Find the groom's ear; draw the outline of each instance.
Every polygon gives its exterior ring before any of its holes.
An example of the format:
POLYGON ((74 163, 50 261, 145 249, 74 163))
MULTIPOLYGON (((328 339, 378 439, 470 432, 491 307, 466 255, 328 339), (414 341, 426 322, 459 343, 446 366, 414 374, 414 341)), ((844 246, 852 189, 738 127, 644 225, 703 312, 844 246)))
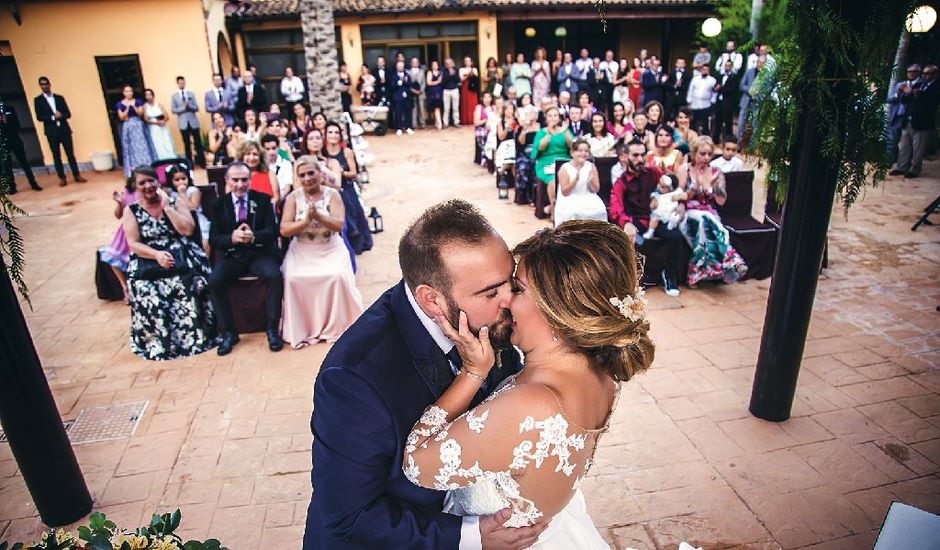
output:
POLYGON ((424 284, 417 286, 414 293, 416 301, 424 312, 433 318, 441 315, 446 316, 446 301, 442 293, 436 289, 424 284))

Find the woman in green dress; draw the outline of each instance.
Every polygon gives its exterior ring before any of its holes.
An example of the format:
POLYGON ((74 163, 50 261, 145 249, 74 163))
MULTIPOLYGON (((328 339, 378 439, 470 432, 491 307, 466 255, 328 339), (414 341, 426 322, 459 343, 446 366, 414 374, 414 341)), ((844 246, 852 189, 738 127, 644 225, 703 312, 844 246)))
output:
POLYGON ((570 148, 573 142, 573 136, 569 130, 567 120, 562 121, 559 110, 552 107, 545 112, 546 126, 538 131, 535 136, 531 156, 535 163, 535 173, 539 187, 536 194, 536 217, 541 219, 551 215, 554 204, 555 191, 554 187, 556 159, 566 159, 570 157, 570 148), (538 198, 548 196, 548 203, 546 206, 544 198, 538 198))

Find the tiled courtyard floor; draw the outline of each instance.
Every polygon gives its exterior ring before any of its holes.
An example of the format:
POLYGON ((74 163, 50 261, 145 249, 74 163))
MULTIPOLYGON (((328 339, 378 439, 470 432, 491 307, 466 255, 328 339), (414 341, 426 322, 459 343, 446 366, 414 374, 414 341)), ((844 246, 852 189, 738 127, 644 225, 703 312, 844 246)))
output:
MULTIPOLYGON (((925 226, 912 234, 910 225, 940 190, 940 162, 930 162, 919 180, 892 178, 881 188, 870 189, 845 220, 837 206, 830 234, 830 266, 821 280, 791 420, 778 424, 757 420, 747 410, 770 280, 686 290, 675 300, 652 288, 648 293, 657 358, 650 371, 626 385, 610 433, 602 440, 597 464, 584 484, 589 511, 614 548, 673 549, 682 539, 709 549, 870 549, 889 504, 896 499, 940 514, 940 312, 940 228, 925 226)), ((220 359, 214 352, 170 363, 145 362, 128 352, 128 307, 97 300, 93 283, 94 250, 110 240, 115 228, 110 193, 122 183, 119 173, 89 174, 90 183, 57 188, 53 177, 43 177, 43 193, 21 192, 15 200, 32 215, 18 221, 26 237, 32 308, 25 313, 64 420, 74 419, 84 407, 150 401, 133 438, 74 446, 98 509, 129 528, 141 524, 154 512, 183 508, 182 536, 219 538, 232 550, 299 548, 309 496, 311 390, 327 345, 269 353, 262 334, 247 335, 231 355, 220 359)), ((359 258, 358 282, 368 302, 399 279, 396 251, 400 231, 426 206, 454 195, 478 203, 511 245, 543 225, 525 208, 498 201, 492 178, 470 163, 472 136, 468 129, 369 139, 377 158, 365 199, 383 212, 386 231, 376 238, 376 248, 359 258)), ((0 444, 0 539, 33 540, 43 529, 7 444, 0 444)))

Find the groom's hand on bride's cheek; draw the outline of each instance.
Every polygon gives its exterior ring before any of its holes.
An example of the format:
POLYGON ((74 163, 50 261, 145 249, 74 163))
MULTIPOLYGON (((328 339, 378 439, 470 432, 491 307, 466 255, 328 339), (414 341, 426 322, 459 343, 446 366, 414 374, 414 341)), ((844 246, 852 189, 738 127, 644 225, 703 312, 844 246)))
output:
POLYGON ((507 508, 492 515, 480 517, 479 525, 483 550, 521 550, 527 548, 535 543, 539 536, 549 524, 549 519, 543 518, 533 525, 528 527, 516 528, 502 526, 512 516, 511 511, 507 508))

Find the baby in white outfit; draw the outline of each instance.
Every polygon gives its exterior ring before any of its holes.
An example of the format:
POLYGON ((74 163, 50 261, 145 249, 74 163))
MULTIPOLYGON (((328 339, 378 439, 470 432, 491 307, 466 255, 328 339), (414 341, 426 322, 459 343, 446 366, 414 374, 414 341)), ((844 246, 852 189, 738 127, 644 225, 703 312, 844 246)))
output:
POLYGON ((649 228, 643 235, 643 239, 651 239, 659 223, 666 223, 668 229, 673 229, 681 223, 685 213, 684 203, 679 202, 686 200, 687 196, 684 190, 677 188, 678 179, 673 175, 665 173, 658 182, 656 191, 651 194, 651 214, 649 228))

